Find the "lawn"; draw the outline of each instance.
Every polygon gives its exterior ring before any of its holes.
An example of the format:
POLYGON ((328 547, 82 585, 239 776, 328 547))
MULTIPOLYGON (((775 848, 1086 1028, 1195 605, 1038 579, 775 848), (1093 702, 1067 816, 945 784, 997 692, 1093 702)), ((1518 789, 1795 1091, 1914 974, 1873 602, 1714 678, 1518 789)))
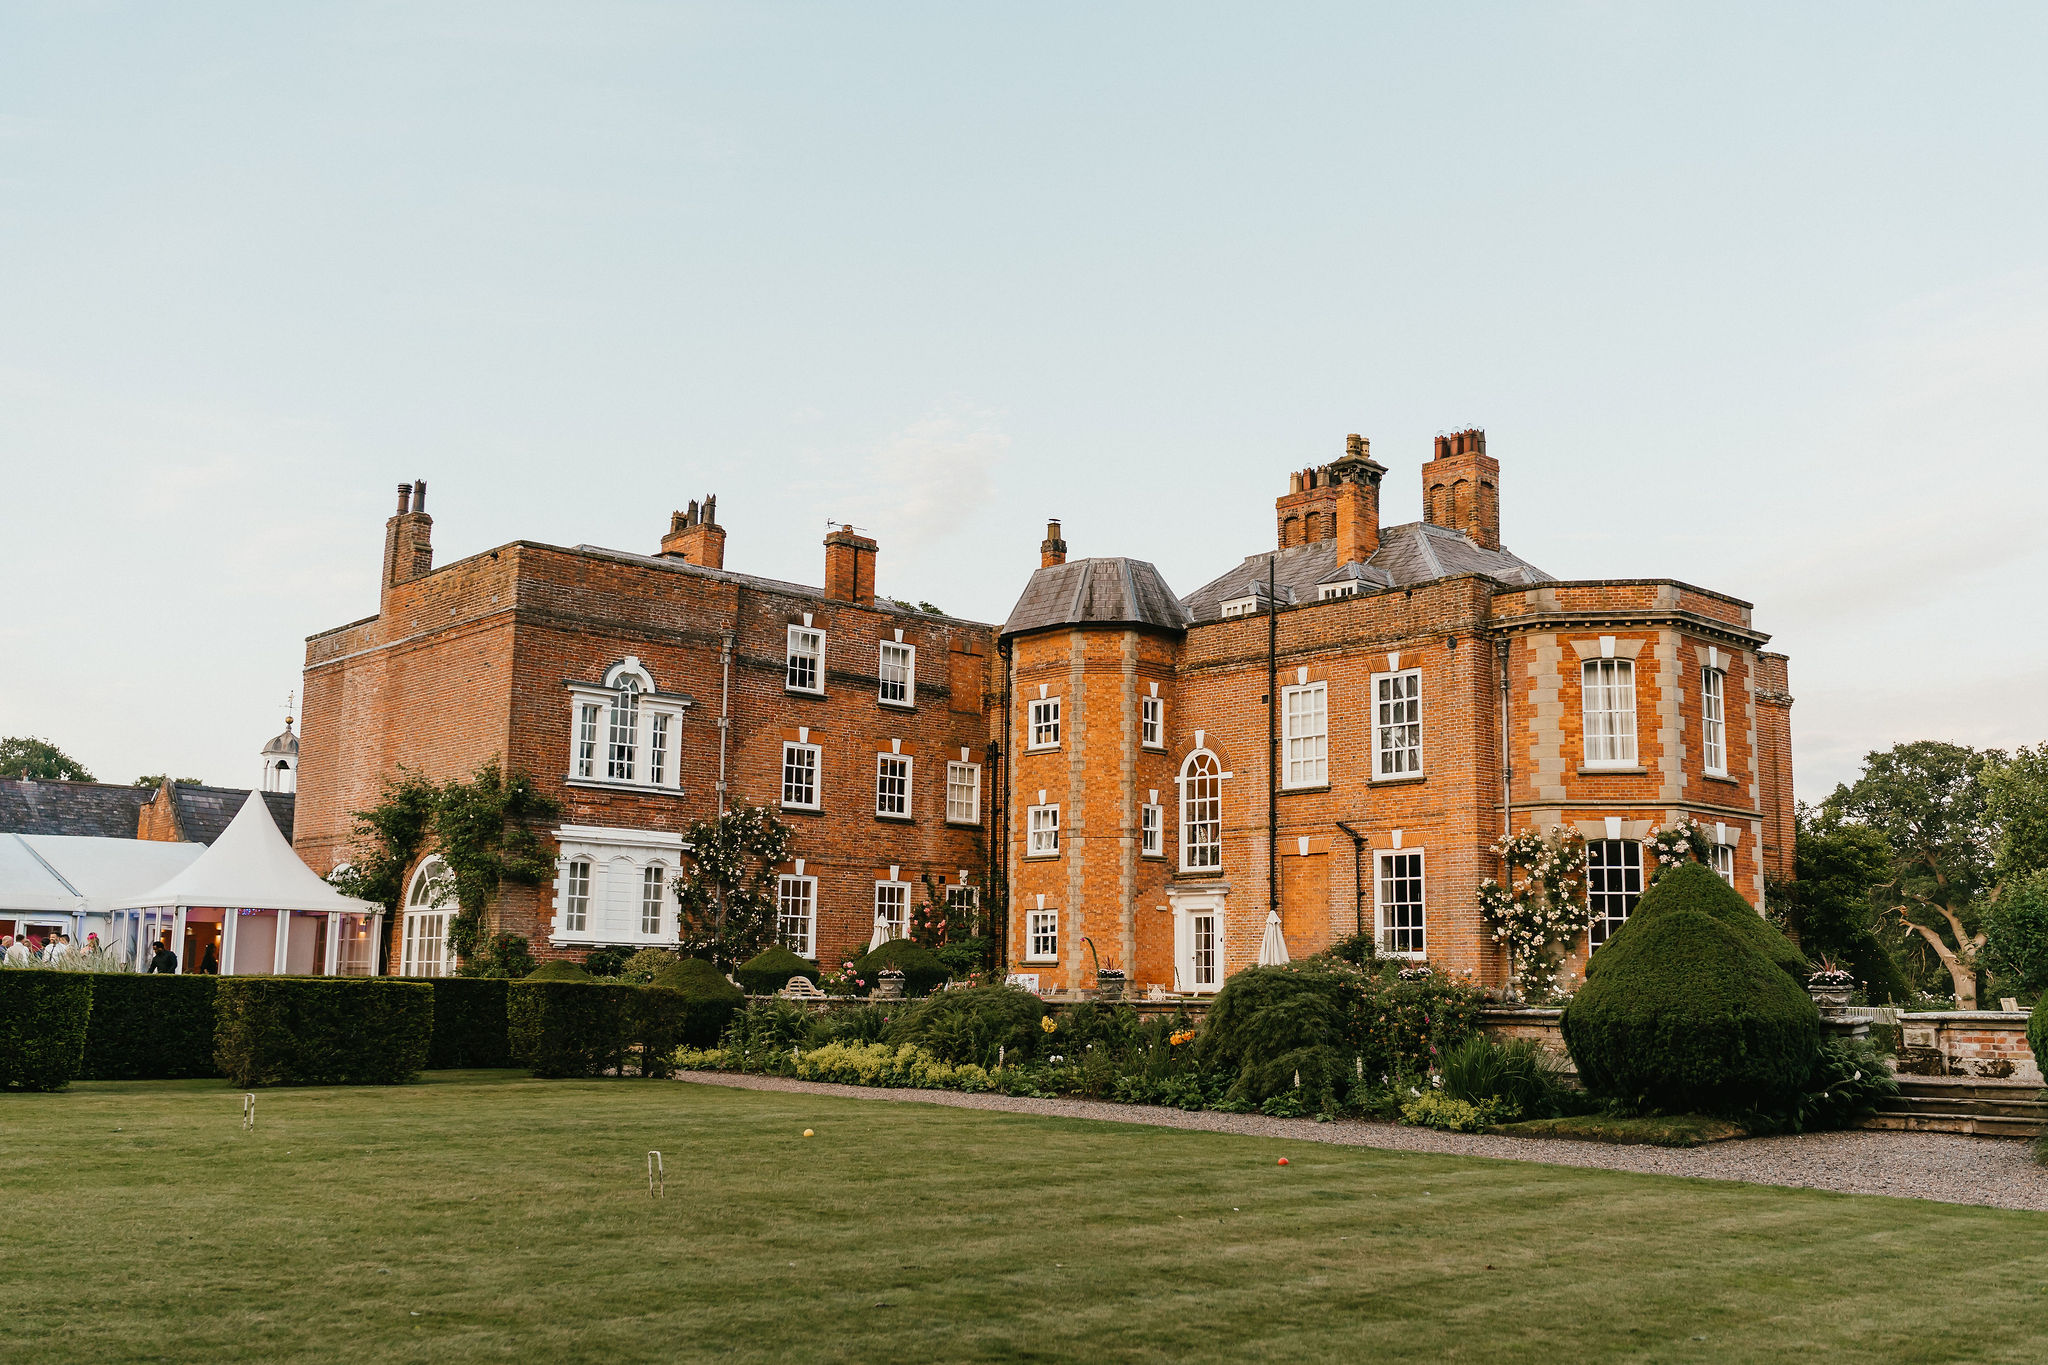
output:
POLYGON ((2048 1217, 2026 1213, 952 1109, 635 1081, 537 1082, 516 1073, 442 1073, 415 1087, 264 1091, 253 1136, 241 1132, 240 1097, 217 1082, 93 1083, 56 1095, 1 1095, 0 1359, 41 1360, 891 1360, 1459 1359, 1490 1362, 1758 1360, 2039 1362, 2048 1310, 2048 1217), (648 1148, 665 1153, 666 1194, 650 1199, 643 1169, 648 1148))

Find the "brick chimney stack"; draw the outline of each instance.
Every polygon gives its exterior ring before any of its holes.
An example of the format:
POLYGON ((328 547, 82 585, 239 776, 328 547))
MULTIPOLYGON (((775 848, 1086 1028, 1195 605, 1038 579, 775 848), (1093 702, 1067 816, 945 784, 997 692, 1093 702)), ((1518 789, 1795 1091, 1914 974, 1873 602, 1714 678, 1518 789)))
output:
POLYGON ((1435 438, 1434 458, 1424 466, 1424 516, 1428 523, 1461 532, 1485 549, 1500 549, 1499 464, 1487 455, 1484 429, 1470 428, 1435 438))
POLYGON ((843 526, 825 537, 826 561, 825 594, 830 598, 865 604, 874 602, 876 541, 857 533, 851 526, 843 526))
POLYGON ((1279 549, 1327 540, 1339 541, 1339 564, 1365 561, 1378 548, 1379 530, 1378 486, 1386 470, 1370 458, 1368 440, 1359 434, 1348 435, 1345 455, 1331 464, 1297 471, 1290 476, 1290 492, 1275 501, 1279 549))
POLYGON ((387 522, 384 562, 383 588, 387 590, 427 575, 432 571, 431 518, 425 511, 426 482, 421 480, 415 483, 398 485, 397 511, 387 522))
POLYGON ((661 541, 660 554, 665 557, 675 557, 693 565, 722 570, 726 532, 716 521, 716 496, 708 495, 701 501, 691 500, 686 511, 673 512, 669 531, 661 541))
POLYGON ((1041 567, 1044 568, 1065 563, 1067 556, 1067 545, 1061 534, 1061 522, 1055 519, 1048 521, 1045 540, 1041 544, 1041 567))

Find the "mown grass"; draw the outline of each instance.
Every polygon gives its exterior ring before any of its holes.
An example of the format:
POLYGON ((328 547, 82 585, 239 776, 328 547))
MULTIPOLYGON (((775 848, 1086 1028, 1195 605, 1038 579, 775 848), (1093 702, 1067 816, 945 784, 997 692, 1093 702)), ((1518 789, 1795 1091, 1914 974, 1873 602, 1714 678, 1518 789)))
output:
POLYGON ((263 1091, 254 1135, 240 1131, 240 1096, 215 1082, 87 1084, 60 1095, 0 1095, 0 1358, 12 1361, 1242 1360, 1457 1359, 1492 1362, 1777 1360, 2038 1362, 2048 1302, 2048 1217, 2007 1211, 922 1106, 637 1081, 537 1082, 511 1073, 447 1074, 413 1087, 263 1091), (666 1194, 650 1199, 643 1169, 650 1147, 665 1153, 666 1194))

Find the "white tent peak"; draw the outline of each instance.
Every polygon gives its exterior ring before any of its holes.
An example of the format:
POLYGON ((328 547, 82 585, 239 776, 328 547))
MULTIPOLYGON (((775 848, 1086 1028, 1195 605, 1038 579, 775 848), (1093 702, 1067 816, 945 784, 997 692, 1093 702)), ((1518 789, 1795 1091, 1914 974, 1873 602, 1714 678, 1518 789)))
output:
POLYGON ((198 907, 240 908, 372 914, 382 911, 382 906, 342 895, 304 863, 281 834, 260 792, 251 791, 242 808, 212 845, 186 868, 149 893, 122 901, 117 908, 198 907))

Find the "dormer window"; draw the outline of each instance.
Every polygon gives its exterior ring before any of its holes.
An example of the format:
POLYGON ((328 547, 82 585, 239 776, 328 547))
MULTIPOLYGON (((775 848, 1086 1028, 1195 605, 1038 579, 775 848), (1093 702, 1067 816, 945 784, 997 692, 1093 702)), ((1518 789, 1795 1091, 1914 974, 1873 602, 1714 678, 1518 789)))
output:
POLYGON ((1347 580, 1342 582, 1322 584, 1318 589, 1318 600, 1328 600, 1356 595, 1360 586, 1357 580, 1347 580))
POLYGON ((1220 612, 1222 619, 1231 619, 1258 613, 1259 598, 1255 595, 1226 601, 1221 604, 1220 612))
POLYGON ((691 703, 688 697, 662 693, 641 661, 630 656, 609 668, 600 683, 570 683, 569 780, 572 784, 677 790, 679 783, 678 743, 681 717, 691 703))

